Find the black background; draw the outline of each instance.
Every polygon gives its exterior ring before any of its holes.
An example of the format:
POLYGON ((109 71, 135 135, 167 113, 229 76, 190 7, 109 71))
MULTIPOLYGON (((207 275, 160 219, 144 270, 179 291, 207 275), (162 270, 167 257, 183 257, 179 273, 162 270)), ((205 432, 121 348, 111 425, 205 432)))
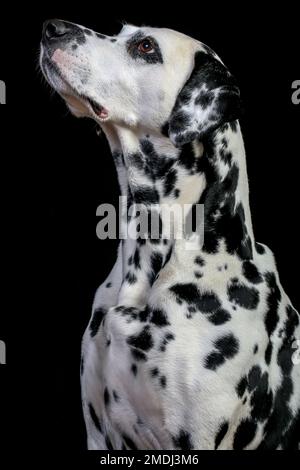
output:
POLYGON ((96 237, 96 207, 103 202, 117 203, 118 189, 113 163, 105 139, 97 137, 95 123, 87 120, 77 120, 68 113, 64 104, 45 83, 38 68, 38 55, 42 24, 45 19, 57 17, 78 23, 105 34, 117 34, 123 20, 138 25, 164 26, 181 31, 206 43, 218 53, 239 82, 245 110, 241 123, 246 145, 252 213, 256 239, 270 246, 275 253, 282 283, 297 309, 300 299, 297 270, 299 265, 298 204, 299 178, 298 170, 300 105, 296 106, 291 103, 291 83, 299 77, 299 47, 296 12, 292 3, 265 12, 254 2, 239 4, 192 2, 173 3, 143 1, 129 4, 114 2, 41 4, 21 6, 11 5, 1 6, 1 37, 0 78, 7 84, 7 106, 0 106, 0 143, 2 166, 2 215, 6 216, 3 233, 8 235, 2 247, 8 259, 5 277, 12 280, 12 291, 7 291, 7 306, 1 314, 0 338, 7 342, 7 366, 1 366, 1 428, 7 443, 19 447, 23 442, 29 452, 41 447, 54 456, 60 449, 74 454, 85 448, 85 433, 81 414, 79 376, 80 341, 89 317, 94 292, 110 270, 115 256, 117 241, 99 241, 96 237))

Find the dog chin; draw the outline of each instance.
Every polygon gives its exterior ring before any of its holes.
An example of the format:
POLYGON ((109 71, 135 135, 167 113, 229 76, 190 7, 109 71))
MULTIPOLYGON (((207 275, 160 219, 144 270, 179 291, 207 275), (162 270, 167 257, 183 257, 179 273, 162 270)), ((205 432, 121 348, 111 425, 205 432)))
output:
POLYGON ((85 101, 82 99, 77 97, 72 94, 60 93, 62 97, 66 103, 69 109, 74 116, 79 118, 82 117, 86 117, 90 115, 88 108, 85 101))

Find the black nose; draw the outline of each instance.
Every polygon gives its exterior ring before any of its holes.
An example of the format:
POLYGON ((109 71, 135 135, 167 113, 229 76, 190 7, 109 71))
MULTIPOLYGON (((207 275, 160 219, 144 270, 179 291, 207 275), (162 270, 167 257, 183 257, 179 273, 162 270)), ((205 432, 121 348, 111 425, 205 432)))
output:
POLYGON ((58 39, 62 39, 62 37, 67 35, 71 31, 70 24, 65 22, 61 20, 53 19, 54 20, 49 20, 44 23, 43 28, 43 35, 44 39, 50 41, 58 39))

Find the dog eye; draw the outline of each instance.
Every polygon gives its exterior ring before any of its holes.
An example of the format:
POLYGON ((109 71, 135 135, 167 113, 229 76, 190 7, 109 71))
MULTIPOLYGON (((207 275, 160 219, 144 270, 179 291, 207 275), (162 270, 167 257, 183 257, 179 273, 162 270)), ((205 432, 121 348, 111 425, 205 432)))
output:
POLYGON ((138 50, 143 53, 148 53, 152 51, 153 51, 154 48, 151 39, 147 38, 145 39, 143 39, 138 45, 138 50))

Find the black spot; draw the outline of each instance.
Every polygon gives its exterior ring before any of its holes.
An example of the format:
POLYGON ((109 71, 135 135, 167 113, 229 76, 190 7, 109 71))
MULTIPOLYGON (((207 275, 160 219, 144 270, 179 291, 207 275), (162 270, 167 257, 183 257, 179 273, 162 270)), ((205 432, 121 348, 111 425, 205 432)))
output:
POLYGON ((215 450, 217 449, 225 436, 227 432, 229 427, 229 423, 227 422, 223 422, 220 426, 215 438, 215 450))
POLYGON ((255 344, 253 349, 253 353, 256 354, 258 351, 258 344, 255 344))
MULTIPOLYGON (((82 31, 81 30, 81 34, 76 34, 76 38, 75 38, 78 45, 82 45, 86 43, 86 38, 82 31)), ((74 29, 74 26, 73 27, 74 29)))
POLYGON ((148 306, 147 305, 144 309, 139 311, 139 318, 140 322, 146 322, 149 318, 150 314, 150 310, 148 306))
POLYGON ((195 100, 195 104, 198 105, 200 105, 204 110, 213 103, 215 95, 214 92, 210 91, 206 91, 206 92, 201 90, 195 100))
POLYGON ((245 212, 241 203, 236 204, 236 198, 235 193, 237 188, 239 177, 239 169, 235 162, 232 166, 223 180, 210 161, 215 159, 215 145, 213 141, 211 144, 207 146, 206 152, 199 160, 207 181, 207 186, 201 196, 199 203, 204 205, 204 243, 202 248, 204 252, 211 253, 217 253, 220 241, 225 240, 227 251, 231 254, 236 254, 242 259, 252 259, 252 245, 247 230, 245 219, 245 212))
POLYGON ((165 337, 165 341, 170 341, 175 339, 175 337, 173 333, 167 332, 169 333, 166 333, 165 337))
POLYGON ((221 304, 219 300, 215 294, 211 293, 203 293, 199 298, 196 305, 198 309, 202 312, 207 313, 212 312, 219 308, 221 304))
POLYGON ((227 322, 231 319, 231 315, 230 314, 227 310, 221 308, 217 310, 208 317, 209 321, 215 325, 219 325, 223 324, 227 322))
POLYGON ((146 175, 154 182, 158 179, 164 180, 169 171, 174 165, 174 160, 161 154, 156 151, 152 142, 148 140, 143 140, 139 143, 141 144, 141 149, 143 153, 145 162, 145 166, 144 170, 146 175))
POLYGON ((255 284, 262 283, 263 279, 257 268, 253 262, 249 260, 247 260, 243 262, 243 268, 242 266, 243 274, 248 281, 255 284))
POLYGON ((214 370, 214 371, 225 362, 225 358, 221 355, 221 353, 217 351, 214 351, 207 356, 206 356, 204 365, 207 369, 214 370))
POLYGON ((269 342, 265 352, 265 360, 267 365, 269 365, 271 361, 273 345, 270 340, 269 342))
POLYGON ((233 158, 232 152, 228 151, 223 148, 221 148, 220 151, 220 156, 222 161, 226 164, 230 166, 232 162, 232 158, 233 158))
POLYGON ((133 363, 131 367, 131 370, 134 376, 138 375, 137 374, 137 368, 136 364, 133 363))
MULTIPOLYGON (((176 138, 176 144, 179 145, 188 141, 192 141, 193 139, 197 137, 197 132, 192 132, 188 134, 188 139, 184 138, 181 134, 183 129, 188 128, 191 121, 191 118, 189 114, 181 109, 179 109, 172 113, 172 119, 169 123, 169 133, 177 135, 176 138)), ((179 161, 181 163, 181 153, 179 161)))
POLYGON ((232 132, 236 133, 238 129, 238 121, 236 120, 232 120, 234 121, 230 121, 229 123, 230 129, 231 127, 232 132))
POLYGON ((132 440, 128 435, 124 434, 122 434, 122 438, 124 441, 127 447, 132 450, 138 450, 138 449, 132 440))
POLYGON ((106 288, 110 288, 112 285, 111 281, 110 283, 109 281, 106 285, 106 288))
POLYGON ((132 166, 138 169, 138 170, 142 170, 144 168, 144 164, 143 155, 140 153, 142 152, 132 152, 134 153, 129 153, 127 157, 130 164, 130 166, 132 166))
POLYGON ((110 397, 107 387, 105 387, 104 392, 104 402, 106 406, 108 406, 110 402, 110 397))
POLYGON ((284 331, 285 337, 289 340, 294 337, 295 330, 300 323, 300 318, 298 313, 291 305, 287 305, 286 310, 287 318, 284 325, 284 331))
POLYGON ((246 376, 243 376, 239 382, 236 388, 237 396, 238 394, 239 398, 242 398, 246 390, 248 382, 246 376))
POLYGON ((150 285, 152 285, 156 278, 162 266, 163 260, 162 254, 158 252, 154 252, 151 256, 151 272, 149 275, 149 281, 150 285))
POLYGON ((253 421, 247 418, 241 422, 236 430, 234 437, 233 446, 234 450, 241 450, 245 448, 252 441, 255 436, 257 428, 257 424, 253 421))
POLYGON ((191 442, 191 438, 189 433, 183 430, 180 430, 180 431, 176 437, 172 437, 173 442, 176 448, 183 450, 189 450, 193 449, 192 443, 191 442))
POLYGON ((160 379, 160 383, 162 388, 165 388, 166 386, 166 378, 165 376, 161 376, 160 379))
POLYGON ((159 373, 159 371, 157 367, 154 368, 150 370, 152 371, 150 371, 152 376, 153 377, 157 376, 159 373))
POLYGON ((136 248, 133 258, 133 262, 136 269, 140 269, 141 268, 140 261, 140 252, 138 248, 136 248))
MULTIPOLYGON (((171 245, 168 251, 166 256, 165 257, 164 266, 168 263, 171 257, 173 249, 172 245, 171 245)), ((166 246, 167 242, 166 244, 164 239, 164 243, 166 246)))
POLYGON ((100 33, 96 33, 96 36, 101 39, 106 39, 106 36, 100 33))
POLYGON ((133 194, 134 201, 138 204, 143 204, 147 205, 152 204, 157 204, 159 201, 159 195, 156 189, 148 186, 138 186, 140 187, 134 189, 133 194))
POLYGON ((249 391, 251 391, 257 387, 261 378, 261 369, 258 365, 254 365, 256 366, 253 366, 248 375, 248 385, 249 391))
POLYGON ((267 332, 270 337, 273 332, 274 331, 279 320, 278 309, 281 299, 281 293, 276 281, 275 273, 268 272, 265 276, 267 285, 269 289, 269 293, 267 297, 267 301, 268 309, 265 316, 265 324, 267 332))
POLYGON ((218 339, 215 343, 215 347, 227 358, 231 358, 235 355, 237 354, 239 347, 239 343, 238 341, 232 333, 230 333, 218 339))
POLYGON ((256 288, 252 288, 248 287, 244 284, 240 283, 234 283, 229 286, 227 291, 228 293, 229 300, 244 308, 249 310, 253 310, 257 308, 259 301, 259 292, 256 288))
POLYGON ((201 293, 195 284, 191 283, 179 283, 172 286, 169 290, 176 295, 176 299, 178 303, 184 301, 191 305, 195 306, 198 310, 204 313, 208 313, 213 312, 218 309, 221 305, 219 300, 215 294, 209 292, 201 293))
POLYGON ((239 342, 232 333, 230 333, 217 339, 214 344, 216 350, 212 352, 205 358, 204 363, 205 367, 214 371, 228 359, 232 358, 238 353, 239 347, 239 342))
POLYGON ((163 310, 159 309, 155 309, 152 311, 151 322, 157 326, 162 327, 170 325, 166 314, 163 310))
POLYGON ((284 377, 280 387, 277 389, 276 394, 274 399, 272 411, 269 417, 264 430, 265 432, 265 436, 264 441, 260 444, 259 449, 276 450, 282 439, 282 433, 283 431, 291 421, 292 415, 288 402, 293 391, 293 385, 292 381, 289 376, 284 377))
POLYGON ((153 341, 152 336, 149 330, 150 330, 149 324, 142 329, 142 331, 137 335, 133 335, 128 338, 127 341, 128 344, 133 347, 141 350, 146 351, 150 350, 153 346, 153 341))
POLYGON ((195 270, 194 275, 196 278, 197 279, 199 279, 203 277, 203 273, 199 272, 200 271, 196 271, 195 270))
POLYGON ((287 430, 282 437, 281 444, 282 448, 285 450, 299 450, 300 438, 300 408, 298 412, 293 418, 290 426, 287 430))
POLYGON ((113 390, 113 397, 116 403, 117 402, 119 401, 119 396, 115 390, 113 390))
POLYGON ((107 447, 107 449, 111 450, 115 450, 114 449, 111 442, 109 436, 108 438, 108 434, 105 438, 105 442, 107 447))
POLYGON ((98 417, 94 409, 94 408, 91 403, 89 403, 88 408, 89 408, 89 412, 92 420, 97 430, 101 433, 102 433, 102 428, 98 417))
POLYGON ((193 306, 189 306, 188 308, 188 312, 190 313, 194 313, 198 310, 193 306))
POLYGON ((165 178, 164 185, 164 195, 167 196, 171 193, 175 186, 177 179, 177 171, 173 168, 171 168, 168 172, 165 178))
MULTIPOLYGON (((259 447, 261 449, 276 449, 282 440, 284 430, 292 423, 293 415, 289 405, 289 401, 294 389, 291 373, 293 369, 294 365, 291 359, 293 351, 291 347, 291 341, 293 341, 294 332, 299 323, 299 318, 297 312, 289 305, 286 310, 287 316, 283 329, 283 336, 281 339, 281 346, 278 351, 277 358, 277 363, 281 370, 281 374, 282 378, 280 386, 276 389, 273 401, 272 411, 265 427, 265 436, 264 440, 259 447)), ((264 386, 262 393, 266 394, 267 386, 267 378, 266 376, 264 386)), ((269 392, 268 404, 270 409, 272 398, 271 393, 269 392)), ((276 289, 271 279, 275 293, 276 289)))
POLYGON ((137 281, 137 279, 136 275, 130 272, 127 272, 126 277, 125 275, 125 280, 131 285, 136 283, 137 281))
MULTIPOLYGON (((267 372, 263 372, 265 373, 260 377, 257 383, 258 377, 254 380, 252 376, 252 384, 251 384, 253 391, 250 402, 252 407, 251 412, 251 416, 255 422, 259 421, 264 422, 270 415, 271 410, 273 402, 273 396, 272 392, 268 390, 268 376, 267 372)), ((249 378, 249 389, 250 387, 250 376, 249 378)), ((258 372, 255 373, 258 374, 258 372)))
POLYGON ((94 311, 93 315, 89 328, 91 333, 91 337, 94 337, 97 333, 106 313, 107 313, 106 310, 100 307, 94 311))
POLYGON ((256 241, 255 246, 257 253, 263 255, 261 254, 265 254, 265 249, 263 245, 257 242, 256 241))
POLYGON ((169 125, 168 121, 166 122, 165 122, 161 128, 161 134, 166 137, 169 137, 169 125))
POLYGON ((166 349, 166 346, 170 341, 175 339, 175 338, 174 334, 173 334, 169 332, 167 333, 166 333, 163 340, 161 345, 160 349, 163 353, 166 349))
POLYGON ((83 356, 81 356, 80 367, 80 372, 82 376, 84 372, 84 360, 83 356))
POLYGON ((137 349, 131 348, 131 353, 134 358, 138 361, 146 361, 147 359, 147 357, 145 353, 137 349))

